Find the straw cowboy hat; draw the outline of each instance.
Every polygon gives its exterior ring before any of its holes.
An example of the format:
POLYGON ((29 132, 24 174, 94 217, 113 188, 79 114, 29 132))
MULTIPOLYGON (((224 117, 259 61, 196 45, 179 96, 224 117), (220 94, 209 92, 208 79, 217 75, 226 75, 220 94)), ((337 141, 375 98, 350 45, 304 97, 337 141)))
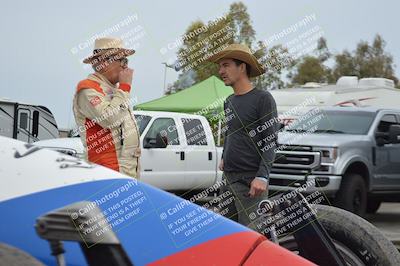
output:
POLYGON ((84 59, 82 63, 91 64, 96 61, 103 60, 111 57, 120 58, 129 56, 134 54, 136 50, 128 49, 124 48, 123 41, 118 38, 106 37, 103 38, 99 38, 95 40, 94 50, 92 55, 84 59))
POLYGON ((250 65, 250 77, 255 77, 260 75, 264 73, 265 69, 263 67, 258 61, 251 51, 247 46, 240 44, 231 44, 221 51, 212 56, 208 58, 208 61, 215 63, 218 63, 220 60, 228 58, 231 59, 236 59, 244 62, 250 65))

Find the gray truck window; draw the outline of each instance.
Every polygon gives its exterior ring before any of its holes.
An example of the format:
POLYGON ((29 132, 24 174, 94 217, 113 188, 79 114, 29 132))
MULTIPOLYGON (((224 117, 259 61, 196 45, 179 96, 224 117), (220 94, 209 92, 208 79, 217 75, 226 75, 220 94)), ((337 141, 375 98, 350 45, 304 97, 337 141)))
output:
POLYGON ((373 121, 375 116, 375 112, 357 111, 348 111, 342 110, 338 111, 326 110, 320 112, 316 115, 309 116, 305 115, 308 118, 298 122, 293 122, 284 129, 287 131, 304 131, 310 128, 316 128, 312 131, 317 134, 320 133, 351 134, 355 134, 358 135, 367 133, 373 121))
POLYGON ((201 122, 199 119, 189 119, 183 118, 185 119, 181 119, 184 129, 187 142, 188 145, 208 145, 206 136, 205 131, 201 122))
POLYGON ((380 132, 388 132, 389 130, 390 125, 397 124, 398 124, 396 119, 395 115, 391 114, 385 114, 381 119, 378 125, 377 131, 380 132))
POLYGON ((135 119, 139 129, 139 134, 141 135, 151 119, 151 116, 145 115, 140 115, 136 114, 135 117, 135 119))
POLYGON ((157 133, 160 133, 163 139, 167 144, 168 145, 179 145, 179 141, 178 134, 174 120, 171 118, 157 118, 152 124, 148 131, 146 135, 146 138, 156 138, 157 133))

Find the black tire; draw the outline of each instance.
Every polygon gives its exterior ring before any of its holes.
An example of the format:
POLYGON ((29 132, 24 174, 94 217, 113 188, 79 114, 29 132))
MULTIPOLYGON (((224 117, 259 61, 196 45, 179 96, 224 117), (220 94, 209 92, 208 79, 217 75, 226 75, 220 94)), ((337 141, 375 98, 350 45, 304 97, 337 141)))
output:
POLYGON ((370 214, 376 213, 378 209, 379 209, 381 204, 381 200, 373 199, 368 199, 367 203, 366 212, 370 214))
MULTIPOLYGON (((335 245, 346 261, 347 265, 373 265, 396 266, 400 265, 400 254, 392 243, 374 226, 362 218, 347 211, 330 206, 318 205, 310 205, 316 212, 319 221, 333 240, 335 245)), ((296 249, 297 245, 293 237, 283 239, 280 244, 284 247, 294 252, 298 252, 296 249)))
POLYGON ((367 189, 364 181, 361 175, 357 174, 354 174, 346 174, 343 178, 338 193, 337 193, 334 201, 334 205, 338 207, 358 215, 362 217, 365 215, 367 203, 367 189))
POLYGON ((44 266, 44 264, 40 262, 25 252, 17 248, 7 245, 3 243, 0 243, 0 266, 21 266, 25 265, 40 266, 44 266))

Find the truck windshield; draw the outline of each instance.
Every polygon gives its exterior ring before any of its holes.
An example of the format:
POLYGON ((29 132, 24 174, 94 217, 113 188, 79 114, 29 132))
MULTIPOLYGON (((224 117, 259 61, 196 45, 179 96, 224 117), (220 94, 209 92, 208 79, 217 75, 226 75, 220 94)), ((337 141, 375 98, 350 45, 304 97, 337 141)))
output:
POLYGON ((317 113, 310 111, 287 126, 286 125, 285 131, 292 132, 302 132, 334 134, 367 134, 369 128, 375 116, 375 112, 358 111, 360 112, 350 111, 343 111, 321 110, 317 113))

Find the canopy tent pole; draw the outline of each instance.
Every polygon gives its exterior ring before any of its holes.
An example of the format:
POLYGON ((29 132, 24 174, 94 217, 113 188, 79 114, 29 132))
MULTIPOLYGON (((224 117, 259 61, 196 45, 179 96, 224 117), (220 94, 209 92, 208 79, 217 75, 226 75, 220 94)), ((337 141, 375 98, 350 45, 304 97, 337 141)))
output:
POLYGON ((222 125, 221 120, 220 118, 218 121, 218 133, 217 142, 217 146, 220 146, 221 140, 221 123, 222 125))

